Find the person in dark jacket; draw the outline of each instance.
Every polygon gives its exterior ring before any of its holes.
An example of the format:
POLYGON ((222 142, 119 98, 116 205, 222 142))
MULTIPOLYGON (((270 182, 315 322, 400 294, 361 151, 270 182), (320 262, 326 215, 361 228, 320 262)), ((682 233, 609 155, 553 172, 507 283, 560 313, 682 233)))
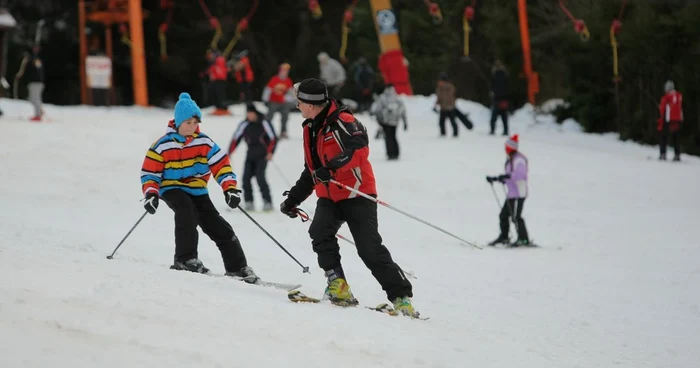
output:
POLYGON ((288 192, 288 197, 280 206, 280 212, 292 218, 299 217, 298 206, 315 191, 318 198, 315 215, 309 229, 313 250, 317 253, 318 264, 325 272, 328 283, 323 297, 336 305, 349 306, 358 304, 348 284, 342 267, 339 247, 336 235, 341 226, 346 222, 353 236, 359 256, 383 289, 396 310, 413 317, 419 317, 412 304, 412 286, 401 269, 393 260, 378 231, 377 203, 348 189, 353 188, 368 196, 377 197, 375 178, 370 161, 367 130, 348 109, 338 104, 337 100, 329 97, 326 84, 317 79, 309 78, 295 85, 295 96, 303 118, 303 142, 305 166, 300 178, 288 192))
POLYGON ((267 162, 272 159, 276 146, 277 138, 272 126, 256 108, 252 103, 247 104, 247 119, 240 123, 233 136, 228 151, 230 157, 242 140, 245 140, 248 148, 243 175, 243 191, 245 204, 244 208, 251 211, 255 209, 251 179, 255 176, 264 201, 263 211, 272 211, 272 203, 269 186, 266 179, 266 172, 267 162))
POLYGON ((456 105, 456 89, 453 83, 449 79, 448 74, 444 72, 440 74, 435 93, 437 98, 434 112, 438 106, 440 107, 439 116, 440 137, 446 136, 445 119, 449 117, 453 131, 453 137, 458 137, 458 127, 455 121, 455 117, 460 120, 468 130, 473 130, 473 124, 468 118, 468 117, 459 110, 456 105))
POLYGON ((367 62, 366 58, 362 57, 358 60, 358 64, 355 70, 354 76, 357 92, 358 112, 365 111, 369 109, 373 101, 372 90, 374 85, 375 73, 371 66, 367 62))
POLYGON ((34 121, 41 121, 43 114, 43 101, 42 96, 44 88, 44 66, 43 61, 39 54, 40 52, 40 47, 36 45, 32 47, 32 51, 23 58, 20 69, 16 76, 16 80, 19 80, 26 75, 28 84, 28 90, 29 94, 28 98, 34 109, 34 116, 29 120, 34 121))
POLYGON ((508 113, 509 109, 508 92, 508 76, 504 66, 500 60, 496 60, 492 69, 491 88, 492 99, 493 99, 492 113, 490 121, 490 134, 495 135, 495 123, 499 116, 501 117, 503 124, 503 135, 508 137, 508 113))

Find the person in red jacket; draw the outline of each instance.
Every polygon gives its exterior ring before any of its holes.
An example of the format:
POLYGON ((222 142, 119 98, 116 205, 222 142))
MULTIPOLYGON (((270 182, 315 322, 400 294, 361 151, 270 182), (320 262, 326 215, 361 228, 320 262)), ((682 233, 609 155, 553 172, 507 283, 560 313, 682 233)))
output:
POLYGON ((225 105, 228 70, 225 59, 219 52, 209 49, 206 54, 209 65, 207 69, 207 73, 209 80, 209 84, 213 102, 216 109, 212 114, 215 115, 230 115, 226 105, 225 105))
POLYGON ((681 125, 683 121, 682 100, 682 94, 675 90, 674 82, 670 80, 665 83, 665 94, 661 99, 659 107, 660 116, 657 122, 657 129, 660 133, 660 160, 666 160, 666 150, 669 137, 674 148, 674 161, 680 161, 680 145, 678 137, 681 125))
POLYGON ((293 83, 289 76, 290 64, 284 63, 279 66, 279 72, 269 80, 263 92, 262 99, 267 105, 268 110, 265 119, 271 123, 275 113, 279 112, 281 116, 281 123, 280 138, 284 139, 288 138, 287 127, 288 116, 293 104, 293 83))
POLYGON ((241 99, 248 103, 252 103, 253 99, 252 92, 252 84, 254 80, 254 74, 251 65, 250 60, 247 55, 249 51, 245 50, 234 56, 233 70, 235 78, 241 89, 241 99))
POLYGON ((413 317, 419 316, 411 303, 412 286, 401 269, 393 260, 389 251, 382 243, 382 238, 378 231, 377 203, 347 190, 331 181, 331 179, 376 197, 377 193, 374 174, 369 158, 368 134, 366 129, 346 107, 340 106, 337 100, 329 98, 326 83, 310 77, 295 85, 294 94, 303 118, 303 140, 305 167, 298 181, 287 193, 288 197, 280 206, 281 213, 293 218, 299 215, 297 207, 315 191, 318 198, 315 215, 309 230, 313 248, 317 256, 319 266, 325 271, 328 283, 323 298, 339 305, 357 305, 358 301, 354 297, 347 282, 342 266, 336 234, 343 223, 347 223, 355 241, 359 256, 379 283, 396 310, 413 317))

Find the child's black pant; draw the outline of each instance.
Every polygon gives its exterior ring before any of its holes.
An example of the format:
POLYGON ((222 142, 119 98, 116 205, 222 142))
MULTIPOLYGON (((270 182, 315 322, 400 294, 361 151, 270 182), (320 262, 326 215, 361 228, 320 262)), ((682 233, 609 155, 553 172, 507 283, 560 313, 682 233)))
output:
POLYGON ((387 155, 388 159, 395 159, 399 157, 399 147, 398 142, 396 137, 397 125, 381 124, 384 133, 384 137, 387 155))
POLYGON ((247 158, 245 162, 243 177, 243 186, 244 202, 253 202, 254 198, 252 184, 252 178, 255 177, 261 192, 264 202, 271 203, 271 198, 270 189, 266 179, 266 173, 267 161, 265 157, 258 158, 247 158))
POLYGON ((181 262, 198 257, 198 234, 197 226, 201 227, 204 233, 213 241, 220 250, 226 272, 237 272, 248 264, 240 243, 231 226, 218 212, 211 201, 208 195, 195 196, 178 189, 171 189, 162 194, 162 198, 174 212, 175 228, 175 260, 181 262))

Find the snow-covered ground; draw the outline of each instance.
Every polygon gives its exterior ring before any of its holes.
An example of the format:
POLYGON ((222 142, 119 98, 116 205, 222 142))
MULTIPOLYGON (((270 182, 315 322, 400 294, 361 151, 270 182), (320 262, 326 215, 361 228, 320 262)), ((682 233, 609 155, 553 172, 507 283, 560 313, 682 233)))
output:
MULTIPOLYGON (((414 304, 429 321, 386 316, 364 309, 343 309, 327 305, 297 305, 288 301, 284 291, 254 286, 231 280, 169 270, 173 249, 173 215, 166 205, 143 220, 111 261, 105 259, 142 213, 139 171, 147 147, 164 132, 170 110, 133 108, 45 107, 51 122, 39 124, 26 121, 32 110, 26 102, 0 100, 5 115, 0 119, 2 180, 0 194, 0 367, 521 367, 695 367, 700 361, 700 243, 697 236, 700 159, 684 155, 682 163, 657 163, 657 148, 619 142, 613 135, 598 136, 583 134, 574 122, 556 126, 551 117, 540 116, 536 125, 528 107, 512 115, 512 132, 521 133, 521 148, 530 160, 530 196, 523 211, 532 237, 544 247, 535 249, 475 249, 381 206, 379 210, 380 231, 395 260, 406 270, 414 273, 414 304)), ((409 132, 400 131, 401 161, 386 162, 382 141, 371 140, 372 154, 380 199, 481 245, 497 237, 499 209, 484 175, 501 173, 504 161, 503 136, 487 136, 489 110, 479 104, 458 101, 477 126, 457 139, 438 139, 437 116, 431 110, 431 97, 409 97, 409 132)), ((211 197, 239 234, 251 265, 260 276, 271 281, 302 283, 303 292, 320 295, 326 283, 310 246, 306 225, 277 213, 253 215, 313 272, 308 276, 242 214, 227 210, 220 189, 211 181, 211 197)), ((280 144, 274 161, 284 175, 271 166, 268 173, 276 205, 302 168, 299 114, 291 115, 291 139, 280 144)), ((354 293, 364 306, 386 301, 382 291, 358 258, 352 246, 341 242, 344 266, 354 293)), ((225 147, 244 110, 233 106, 234 117, 205 117, 201 129, 225 147)), ((200 259, 216 272, 224 272, 217 248, 203 233, 200 239, 200 259)), ((234 155, 234 168, 240 176, 245 146, 234 155)), ((373 133, 377 128, 368 116, 359 115, 373 133)), ((313 210, 313 196, 303 206, 313 210)))

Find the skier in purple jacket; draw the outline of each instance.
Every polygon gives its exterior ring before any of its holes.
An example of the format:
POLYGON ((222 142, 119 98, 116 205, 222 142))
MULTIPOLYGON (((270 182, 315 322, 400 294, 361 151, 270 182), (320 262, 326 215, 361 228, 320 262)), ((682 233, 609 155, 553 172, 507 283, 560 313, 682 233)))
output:
POLYGON ((530 245, 529 239, 525 223, 522 217, 523 205, 528 193, 528 162, 526 157, 518 151, 519 138, 516 133, 508 139, 505 144, 505 148, 508 158, 505 164, 505 174, 497 176, 487 176, 486 180, 490 183, 498 181, 504 184, 507 189, 507 197, 499 216, 500 220, 500 234, 498 238, 488 244, 492 246, 498 244, 509 244, 509 221, 511 218, 516 227, 518 238, 511 246, 525 246, 530 245))

